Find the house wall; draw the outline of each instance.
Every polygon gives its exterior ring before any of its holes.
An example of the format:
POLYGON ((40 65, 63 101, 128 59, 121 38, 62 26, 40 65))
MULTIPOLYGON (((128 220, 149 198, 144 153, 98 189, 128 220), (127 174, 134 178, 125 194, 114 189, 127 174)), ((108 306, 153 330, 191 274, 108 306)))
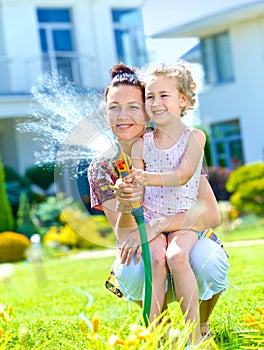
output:
MULTIPOLYGON (((103 88, 107 83, 109 67, 117 61, 114 40, 111 13, 112 6, 129 7, 129 1, 125 5, 120 1, 93 1, 77 0, 73 1, 65 0, 56 0, 56 7, 68 7, 72 9, 74 31, 76 50, 80 57, 80 63, 83 74, 83 86, 92 86, 96 88, 103 88)), ((38 30, 38 24, 36 12, 36 7, 54 7, 54 1, 45 1, 28 0, 25 2, 18 1, 2 0, 1 14, 2 16, 1 31, 2 43, 0 49, 1 54, 11 58, 13 62, 6 65, 9 75, 9 82, 6 78, 6 83, 11 87, 11 91, 17 92, 18 91, 22 92, 29 91, 40 69, 40 63, 41 51, 38 30)), ((135 7, 138 3, 131 2, 130 6, 135 7)))
POLYGON ((29 0, 25 1, 17 0, 0 0, 0 63, 4 61, 5 63, 0 65, 0 150, 4 165, 12 166, 22 174, 27 167, 35 163, 34 154, 34 142, 30 134, 21 134, 15 131, 17 119, 27 117, 32 114, 30 91, 41 71, 41 53, 36 8, 43 7, 60 7, 72 9, 72 20, 75 49, 78 54, 82 81, 81 82, 82 87, 90 87, 103 90, 109 81, 109 68, 117 62, 117 57, 111 12, 111 8, 135 8, 141 4, 142 0, 126 0, 124 4, 122 0, 59 0, 29 0))
POLYGON ((204 124, 226 121, 238 118, 240 121, 244 152, 245 162, 249 163, 263 160, 264 141, 263 137, 264 123, 263 85, 264 77, 264 18, 262 17, 233 26, 229 30, 234 72, 234 82, 220 85, 209 88, 199 95, 201 115, 204 124))

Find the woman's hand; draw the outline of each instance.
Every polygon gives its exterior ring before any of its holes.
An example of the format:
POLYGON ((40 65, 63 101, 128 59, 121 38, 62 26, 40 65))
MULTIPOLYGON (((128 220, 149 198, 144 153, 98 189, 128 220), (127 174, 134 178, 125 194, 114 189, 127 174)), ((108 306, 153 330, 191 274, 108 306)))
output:
POLYGON ((116 196, 117 200, 120 204, 126 205, 130 205, 130 211, 132 207, 131 205, 133 202, 140 201, 143 195, 143 188, 137 184, 133 183, 129 183, 125 182, 120 178, 116 182, 115 186, 113 187, 115 196, 116 196))
POLYGON ((141 257, 142 253, 142 249, 140 243, 140 238, 138 230, 136 229, 137 230, 132 231, 128 234, 127 238, 123 243, 121 249, 120 256, 121 264, 125 264, 127 266, 129 265, 135 253, 136 253, 136 264, 138 263, 141 257))

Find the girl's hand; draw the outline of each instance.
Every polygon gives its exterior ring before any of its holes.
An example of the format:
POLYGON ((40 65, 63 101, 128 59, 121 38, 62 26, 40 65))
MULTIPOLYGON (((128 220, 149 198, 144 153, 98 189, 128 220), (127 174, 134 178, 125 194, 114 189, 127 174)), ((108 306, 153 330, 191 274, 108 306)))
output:
POLYGON ((130 173, 130 174, 125 177, 124 180, 124 181, 128 183, 132 183, 146 186, 147 184, 148 186, 147 176, 147 172, 142 169, 137 169, 133 168, 130 173))

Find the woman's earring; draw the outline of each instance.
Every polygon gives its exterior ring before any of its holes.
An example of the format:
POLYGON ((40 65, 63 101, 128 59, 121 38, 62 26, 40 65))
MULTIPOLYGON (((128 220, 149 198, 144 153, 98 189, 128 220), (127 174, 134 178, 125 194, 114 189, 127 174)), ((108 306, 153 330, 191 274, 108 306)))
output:
POLYGON ((154 122, 151 120, 150 120, 146 122, 145 125, 145 130, 147 131, 151 131, 155 130, 156 127, 154 122))

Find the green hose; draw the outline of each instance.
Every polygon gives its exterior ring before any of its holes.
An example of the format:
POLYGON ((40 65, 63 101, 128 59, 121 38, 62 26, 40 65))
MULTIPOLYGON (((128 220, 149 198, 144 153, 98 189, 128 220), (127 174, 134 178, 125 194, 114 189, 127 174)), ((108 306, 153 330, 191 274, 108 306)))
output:
MULTIPOLYGON (((133 208, 131 212, 136 221, 139 232, 142 249, 142 257, 144 265, 144 280, 145 288, 143 306, 143 319, 146 327, 149 325, 149 317, 151 305, 152 293, 152 271, 149 246, 148 240, 144 218, 144 211, 140 201, 138 201, 133 203, 133 208)), ((132 163, 130 158, 123 151, 117 141, 115 145, 116 155, 111 159, 118 171, 119 175, 123 178, 130 173, 130 168, 132 163)))
POLYGON ((152 291, 152 271, 149 246, 145 223, 144 218, 144 214, 142 206, 131 211, 131 212, 134 217, 138 227, 142 249, 142 255, 144 266, 144 273, 145 289, 143 307, 143 317, 145 325, 148 326, 149 322, 149 317, 151 305, 152 291))

